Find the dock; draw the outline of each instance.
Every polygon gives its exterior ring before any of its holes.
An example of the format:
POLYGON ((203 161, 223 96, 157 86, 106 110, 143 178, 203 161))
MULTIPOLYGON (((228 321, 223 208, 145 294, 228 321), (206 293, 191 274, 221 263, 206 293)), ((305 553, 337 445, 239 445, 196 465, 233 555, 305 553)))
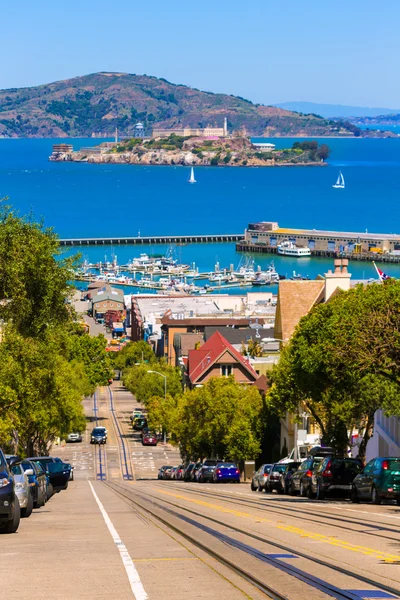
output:
MULTIPOLYGON (((396 264, 400 264, 400 255, 383 254, 371 252, 352 252, 336 250, 321 250, 311 249, 311 257, 330 258, 346 258, 353 261, 380 262, 396 264)), ((253 254, 261 253, 272 254, 277 254, 277 250, 276 246, 272 246, 257 244, 251 244, 244 242, 240 242, 236 244, 236 251, 253 254)))
POLYGON ((360 261, 372 261, 392 263, 400 263, 400 234, 386 233, 357 232, 283 228, 276 222, 264 221, 255 223, 250 223, 245 231, 244 239, 240 240, 236 243, 236 250, 241 252, 256 253, 265 253, 276 254, 278 246, 285 242, 291 242, 299 248, 310 248, 311 256, 316 257, 332 258, 339 257, 360 261))
POLYGON ((239 234, 212 234, 190 235, 170 235, 158 236, 112 237, 63 238, 59 240, 60 246, 113 245, 141 245, 164 244, 172 244, 183 245, 197 243, 237 242, 244 241, 244 233, 239 234))

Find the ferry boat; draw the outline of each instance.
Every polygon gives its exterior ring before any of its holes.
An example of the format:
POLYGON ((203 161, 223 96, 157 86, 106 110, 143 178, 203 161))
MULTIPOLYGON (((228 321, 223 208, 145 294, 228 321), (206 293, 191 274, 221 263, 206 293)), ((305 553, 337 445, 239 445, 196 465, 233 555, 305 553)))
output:
POLYGON ((277 246, 277 252, 279 255, 297 257, 295 258, 310 257, 311 255, 311 250, 306 247, 300 247, 296 246, 293 242, 289 241, 284 241, 283 243, 277 246))

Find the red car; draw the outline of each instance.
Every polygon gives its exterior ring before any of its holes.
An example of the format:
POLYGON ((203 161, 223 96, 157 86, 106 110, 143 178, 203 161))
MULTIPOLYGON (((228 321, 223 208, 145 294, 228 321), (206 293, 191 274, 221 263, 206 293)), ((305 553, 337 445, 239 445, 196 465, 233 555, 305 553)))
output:
POLYGON ((143 435, 142 441, 142 445, 149 445, 156 446, 157 444, 157 438, 155 434, 151 433, 146 433, 148 434, 143 435))

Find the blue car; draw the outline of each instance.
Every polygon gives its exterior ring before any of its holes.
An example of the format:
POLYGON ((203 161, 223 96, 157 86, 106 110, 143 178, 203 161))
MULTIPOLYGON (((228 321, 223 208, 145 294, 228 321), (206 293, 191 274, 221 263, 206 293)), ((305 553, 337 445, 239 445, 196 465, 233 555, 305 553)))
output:
POLYGON ((231 481, 232 482, 240 483, 240 471, 236 464, 228 462, 219 462, 216 466, 213 475, 213 481, 214 483, 231 481))

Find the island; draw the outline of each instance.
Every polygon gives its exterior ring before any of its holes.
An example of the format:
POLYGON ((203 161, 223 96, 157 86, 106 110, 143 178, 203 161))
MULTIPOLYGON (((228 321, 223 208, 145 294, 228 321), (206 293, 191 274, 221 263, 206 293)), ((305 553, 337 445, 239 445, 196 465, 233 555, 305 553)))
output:
POLYGON ((326 144, 320 144, 316 141, 295 142, 290 148, 278 149, 271 143, 253 142, 247 137, 238 135, 214 138, 195 136, 181 136, 172 134, 167 137, 146 139, 140 138, 133 138, 119 142, 105 142, 95 146, 74 151, 72 145, 63 144, 54 146, 50 161, 66 161, 108 164, 165 165, 200 166, 268 167, 279 166, 317 166, 326 165, 325 160, 329 157, 330 149, 326 144))

